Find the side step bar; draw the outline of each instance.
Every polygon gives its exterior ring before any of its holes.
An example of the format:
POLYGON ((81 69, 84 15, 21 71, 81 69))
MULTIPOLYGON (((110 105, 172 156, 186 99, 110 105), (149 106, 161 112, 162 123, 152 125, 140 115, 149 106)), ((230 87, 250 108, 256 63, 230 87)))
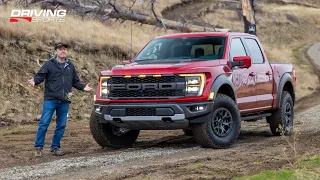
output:
POLYGON ((241 117, 241 121, 255 121, 266 117, 271 116, 271 113, 264 113, 262 114, 251 115, 243 116, 241 117))

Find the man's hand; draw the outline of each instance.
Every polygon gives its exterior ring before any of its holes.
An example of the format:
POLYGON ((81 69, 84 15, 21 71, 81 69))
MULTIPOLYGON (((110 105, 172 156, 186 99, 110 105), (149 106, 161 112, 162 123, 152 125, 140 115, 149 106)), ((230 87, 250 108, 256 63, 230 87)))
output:
POLYGON ((33 87, 35 84, 34 78, 33 78, 29 80, 28 79, 29 85, 30 83, 33 87))
POLYGON ((89 83, 85 86, 84 91, 91 91, 93 89, 88 85, 91 83, 89 83))

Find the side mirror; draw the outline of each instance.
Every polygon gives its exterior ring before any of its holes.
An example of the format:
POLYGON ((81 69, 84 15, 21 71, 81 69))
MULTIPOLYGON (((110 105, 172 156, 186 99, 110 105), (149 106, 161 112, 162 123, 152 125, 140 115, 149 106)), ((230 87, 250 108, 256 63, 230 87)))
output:
POLYGON ((125 60, 123 61, 122 61, 124 65, 126 64, 130 64, 131 62, 131 60, 125 60))
POLYGON ((239 68, 247 68, 251 67, 252 63, 251 58, 250 56, 237 56, 233 58, 233 62, 231 62, 231 64, 233 67, 236 66, 239 68))

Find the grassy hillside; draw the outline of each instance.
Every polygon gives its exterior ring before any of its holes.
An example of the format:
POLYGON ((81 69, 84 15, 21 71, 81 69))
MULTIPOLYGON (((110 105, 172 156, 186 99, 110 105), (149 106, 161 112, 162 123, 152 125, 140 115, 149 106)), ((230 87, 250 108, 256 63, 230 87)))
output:
MULTIPOLYGON (((8 121, 29 121, 34 120, 40 115, 43 92, 42 85, 35 88, 28 86, 27 80, 40 69, 37 63, 37 59, 48 59, 52 53, 54 43, 58 41, 64 41, 71 44, 69 55, 79 72, 81 79, 86 83, 91 83, 95 87, 98 74, 101 70, 106 70, 125 59, 129 58, 131 35, 131 23, 115 21, 103 23, 93 20, 67 15, 66 23, 30 23, 26 22, 8 23, 12 7, 6 7, 0 6, 0 74, 1 78, 0 83, 0 119, 8 121)), ((318 79, 312 72, 310 66, 305 59, 298 59, 299 54, 295 53, 296 49, 312 42, 320 41, 319 31, 320 27, 319 9, 295 5, 279 5, 269 1, 261 5, 262 11, 256 16, 260 19, 258 27, 258 35, 266 49, 269 59, 273 61, 292 62, 296 65, 298 80, 297 94, 299 98, 312 93, 318 85, 318 79)), ((210 1, 193 2, 190 6, 186 0, 182 10, 177 11, 178 15, 173 14, 170 18, 185 16, 190 22, 206 25, 218 25, 236 31, 242 31, 242 22, 235 11, 222 5, 218 6, 210 1)), ((132 23, 132 48, 134 52, 139 51, 148 41, 157 36, 175 32, 169 30, 165 31, 151 26, 132 23)), ((94 92, 90 93, 79 92, 75 91, 70 116, 72 120, 85 119, 89 117, 93 103, 92 98, 94 92)), ((166 8, 173 5, 179 7, 181 0, 163 0, 156 3, 156 11, 160 16, 168 18, 167 14, 160 14, 165 12, 169 14, 166 8)), ((302 2, 319 6, 318 0, 306 0, 302 2)), ((135 9, 139 9, 143 4, 136 3, 135 9)))
MULTIPOLYGON (((0 83, 0 103, 0 116, 3 121, 27 121, 34 120, 40 115, 43 96, 43 88, 41 85, 35 88, 29 86, 27 82, 41 67, 37 64, 37 60, 47 59, 52 55, 54 42, 63 41, 70 44, 69 55, 79 72, 80 78, 86 83, 90 83, 95 88, 99 72, 103 70, 107 70, 126 59, 130 58, 131 30, 131 22, 126 22, 121 24, 118 22, 111 22, 104 24, 97 21, 79 18, 74 16, 68 15, 66 19, 67 23, 31 23, 27 22, 9 23, 9 19, 12 7, 0 7, 0 74, 1 78, 0 83)), ((141 26, 132 22, 132 48, 134 52, 138 51, 149 41, 155 37, 166 33, 161 29, 155 29, 154 27, 146 25, 141 26)), ((78 92, 74 90, 73 103, 70 114, 71 119, 80 119, 87 118, 91 112, 94 92, 90 93, 78 92)))
MULTIPOLYGON (((313 73, 311 65, 308 63, 299 50, 299 48, 314 42, 320 41, 320 11, 319 1, 315 0, 306 0, 302 1, 294 0, 289 1, 271 0, 259 2, 260 11, 257 12, 256 19, 258 20, 257 29, 258 36, 262 43, 267 54, 269 61, 276 62, 284 62, 293 63, 297 72, 297 95, 298 99, 314 92, 318 86, 319 80, 313 73), (304 5, 295 5, 291 3, 299 3, 304 5), (319 8, 307 7, 311 5, 319 8)), ((212 26, 228 28, 232 31, 243 32, 243 21, 239 17, 240 13, 235 10, 239 5, 232 3, 228 3, 214 2, 205 0, 201 1, 191 0, 181 4, 176 4, 172 8, 168 8, 163 11, 164 16, 167 18, 180 21, 187 19, 192 22, 206 26, 212 26)))

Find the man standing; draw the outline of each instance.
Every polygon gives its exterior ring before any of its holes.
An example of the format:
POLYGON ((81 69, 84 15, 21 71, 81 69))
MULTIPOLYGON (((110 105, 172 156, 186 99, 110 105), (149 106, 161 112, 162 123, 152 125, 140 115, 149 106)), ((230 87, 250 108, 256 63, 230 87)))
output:
POLYGON ((87 85, 81 83, 74 66, 71 61, 66 58, 68 45, 60 42, 60 43, 55 44, 55 56, 54 56, 42 66, 38 73, 28 82, 33 86, 41 83, 45 80, 44 102, 42 110, 42 114, 39 122, 34 145, 35 149, 35 156, 41 156, 43 150, 46 133, 51 121, 54 112, 56 111, 56 128, 54 134, 52 138, 52 144, 50 148, 51 154, 60 156, 64 155, 64 151, 60 149, 60 142, 63 136, 65 129, 68 116, 71 92, 72 86, 79 90, 90 91, 93 89, 87 85))

